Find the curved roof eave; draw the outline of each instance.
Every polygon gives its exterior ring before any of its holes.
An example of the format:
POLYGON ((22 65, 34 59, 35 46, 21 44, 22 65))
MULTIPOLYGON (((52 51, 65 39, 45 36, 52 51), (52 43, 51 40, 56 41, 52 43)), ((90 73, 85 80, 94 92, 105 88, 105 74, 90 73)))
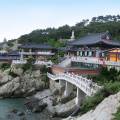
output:
POLYGON ((120 46, 120 41, 116 40, 112 40, 110 36, 110 39, 105 38, 107 39, 105 39, 103 35, 106 35, 103 33, 96 33, 94 34, 90 34, 86 36, 82 37, 79 39, 77 39, 73 41, 68 43, 68 45, 75 46, 88 46, 95 45, 100 43, 108 45, 114 46, 118 47, 116 46, 120 46))
POLYGON ((102 41, 95 41, 83 44, 84 43, 78 43, 80 44, 76 43, 73 43, 69 45, 78 46, 89 46, 99 44, 111 45, 112 46, 120 47, 120 42, 118 41, 116 41, 112 40, 114 41, 100 40, 102 41))

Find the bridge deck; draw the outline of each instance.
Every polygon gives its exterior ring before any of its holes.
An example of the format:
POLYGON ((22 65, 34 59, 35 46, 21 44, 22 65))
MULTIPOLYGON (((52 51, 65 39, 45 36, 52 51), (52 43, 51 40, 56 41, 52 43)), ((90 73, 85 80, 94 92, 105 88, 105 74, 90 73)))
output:
POLYGON ((73 74, 67 73, 63 73, 54 75, 49 73, 47 73, 47 75, 50 79, 55 80, 64 80, 71 83, 72 84, 79 88, 85 93, 89 96, 93 95, 97 91, 100 89, 100 85, 99 87, 96 83, 92 82, 93 81, 84 77, 73 74))

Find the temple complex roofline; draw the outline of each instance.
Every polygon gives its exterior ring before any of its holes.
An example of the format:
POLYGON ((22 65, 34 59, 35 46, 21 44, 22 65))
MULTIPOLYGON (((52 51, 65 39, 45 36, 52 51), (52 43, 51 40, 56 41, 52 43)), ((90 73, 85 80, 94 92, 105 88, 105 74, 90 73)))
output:
POLYGON ((107 48, 107 45, 113 47, 120 47, 120 41, 116 40, 113 40, 111 36, 108 32, 104 32, 106 33, 92 33, 80 38, 81 39, 77 39, 71 42, 66 43, 71 46, 93 46, 102 45, 106 45, 107 48))

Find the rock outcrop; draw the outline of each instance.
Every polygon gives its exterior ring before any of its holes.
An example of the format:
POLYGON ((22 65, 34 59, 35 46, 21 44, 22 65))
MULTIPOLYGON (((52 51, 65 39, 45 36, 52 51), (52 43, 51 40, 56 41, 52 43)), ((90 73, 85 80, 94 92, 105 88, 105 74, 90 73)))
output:
POLYGON ((27 96, 33 93, 38 90, 44 90, 42 89, 46 88, 46 81, 44 80, 40 69, 32 70, 33 71, 29 70, 28 70, 24 72, 23 73, 23 69, 20 67, 13 67, 15 68, 4 70, 6 71, 0 71, 0 97, 22 97, 27 96))
POLYGON ((120 92, 114 95, 109 96, 109 97, 104 99, 96 108, 95 110, 92 110, 81 116, 74 117, 70 117, 63 120, 111 120, 115 117, 114 116, 113 114, 117 112, 117 109, 120 105, 120 92))
POLYGON ((67 102, 68 103, 63 104, 59 103, 55 105, 53 105, 53 101, 56 99, 56 95, 53 95, 52 91, 50 89, 46 89, 46 90, 39 92, 38 93, 34 95, 34 98, 39 100, 41 102, 47 104, 47 108, 46 106, 47 111, 49 111, 49 113, 50 113, 52 117, 66 117, 70 115, 75 109, 76 107, 75 103, 75 99, 72 100, 67 102))
POLYGON ((35 113, 40 112, 42 112, 47 106, 47 104, 42 102, 42 101, 37 100, 39 99, 34 98, 30 98, 30 100, 29 98, 25 104, 27 108, 28 109, 35 113))

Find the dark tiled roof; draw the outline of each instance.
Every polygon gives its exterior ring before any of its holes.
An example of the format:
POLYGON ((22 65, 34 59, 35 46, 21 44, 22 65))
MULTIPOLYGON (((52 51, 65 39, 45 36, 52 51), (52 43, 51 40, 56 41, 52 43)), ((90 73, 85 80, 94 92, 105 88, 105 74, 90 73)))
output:
POLYGON ((68 43, 68 45, 70 45, 75 46, 73 45, 78 46, 87 46, 101 43, 104 44, 108 45, 117 46, 119 47, 120 46, 120 42, 116 40, 112 40, 111 36, 107 33, 96 33, 94 34, 88 34, 87 36, 81 37, 81 38, 68 43))
POLYGON ((29 48, 42 49, 55 49, 53 47, 47 44, 33 44, 35 43, 31 44, 33 43, 27 43, 29 44, 25 44, 18 47, 21 48, 29 48))

